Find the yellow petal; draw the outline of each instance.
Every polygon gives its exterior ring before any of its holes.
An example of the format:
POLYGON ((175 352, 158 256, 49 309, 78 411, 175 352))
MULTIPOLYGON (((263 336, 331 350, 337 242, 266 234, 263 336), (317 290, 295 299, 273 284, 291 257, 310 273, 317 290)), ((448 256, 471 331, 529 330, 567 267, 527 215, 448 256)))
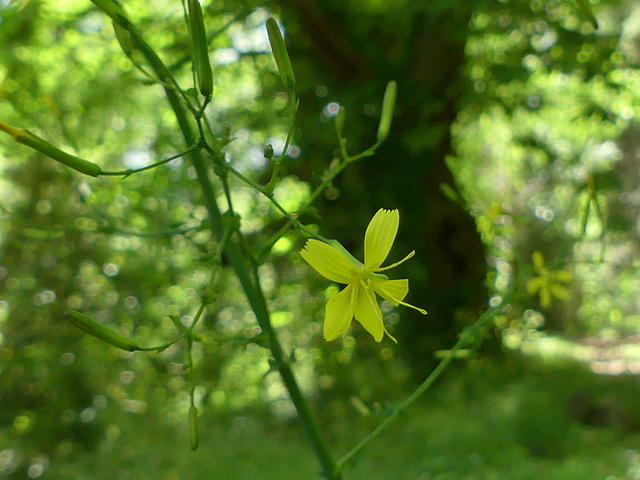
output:
POLYGON ((556 283, 557 284, 551 284, 549 287, 551 294, 558 299, 562 300, 566 300, 570 297, 570 293, 568 289, 564 286, 556 283))
POLYGON ((383 318, 382 313, 376 299, 375 294, 371 288, 360 284, 357 289, 358 296, 355 305, 355 317, 362 325, 374 338, 378 343, 382 340, 385 331, 383 323, 383 318))
POLYGON ((399 214, 398 210, 390 210, 380 209, 374 216, 367 228, 365 235, 364 256, 365 263, 365 268, 379 268, 388 255, 397 234, 399 223, 399 214))
POLYGON ((371 279, 371 287, 383 298, 394 306, 398 306, 401 301, 405 298, 409 290, 408 281, 407 279, 391 280, 379 280, 371 279))
POLYGON ((305 246, 300 252, 305 261, 311 265, 316 271, 326 278, 332 281, 344 284, 348 284, 357 272, 357 269, 351 261, 335 248, 323 242, 313 239, 309 239, 305 246))
POLYGON ((349 285, 326 303, 324 329, 324 338, 328 341, 332 341, 347 331, 354 315, 354 306, 358 293, 358 288, 353 285, 349 285))
POLYGON ((562 270, 557 270, 559 271, 554 272, 556 280, 562 282, 568 282, 566 283, 573 281, 573 275, 571 272, 562 270))
POLYGON ((548 286, 545 286, 540 289, 540 302, 542 307, 544 308, 548 308, 551 304, 551 297, 550 292, 548 286))
POLYGON ((546 280, 542 277, 535 277, 527 281, 526 285, 526 289, 529 294, 532 295, 534 294, 546 284, 546 280))
POLYGON ((533 252, 532 257, 533 263, 537 270, 543 267, 544 267, 544 258, 541 252, 537 251, 533 252))

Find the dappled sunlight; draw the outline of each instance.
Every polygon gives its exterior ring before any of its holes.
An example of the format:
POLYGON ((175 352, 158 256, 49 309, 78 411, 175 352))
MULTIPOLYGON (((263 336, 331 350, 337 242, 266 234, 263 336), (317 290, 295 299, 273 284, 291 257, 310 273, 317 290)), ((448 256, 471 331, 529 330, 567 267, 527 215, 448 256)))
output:
POLYGON ((262 6, 243 2, 110 0, 0 1, 0 416, 0 478, 266 478, 308 479, 319 473, 329 479, 452 478, 635 479, 640 466, 637 376, 640 372, 639 130, 638 7, 610 2, 463 2, 428 4, 407 1, 309 2, 262 6))

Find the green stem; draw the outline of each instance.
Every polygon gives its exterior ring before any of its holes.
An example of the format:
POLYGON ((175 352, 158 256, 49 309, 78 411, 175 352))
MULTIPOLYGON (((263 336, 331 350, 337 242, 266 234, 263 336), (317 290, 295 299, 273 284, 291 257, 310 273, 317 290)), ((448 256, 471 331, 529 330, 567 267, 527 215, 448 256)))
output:
POLYGON ((348 156, 344 142, 341 141, 341 149, 343 160, 336 168, 326 175, 321 183, 311 195, 304 206, 298 211, 305 211, 317 198, 347 166, 354 162, 363 158, 369 157, 374 155, 379 143, 376 144, 360 153, 353 156, 348 156))
MULTIPOLYGON (((268 191, 266 187, 261 186, 223 161, 217 161, 216 166, 236 176, 246 184, 266 197, 276 208, 296 229, 300 231, 308 237, 317 239, 326 242, 328 241, 303 225, 294 215, 290 213, 274 198, 273 193, 268 191)), ((216 156, 212 148, 205 144, 205 150, 212 156, 216 156)))
POLYGON ((178 342, 187 336, 189 332, 185 330, 183 333, 174 339, 164 344, 156 346, 150 347, 143 347, 139 346, 135 349, 138 351, 149 352, 153 351, 160 352, 164 350, 178 342))
MULTIPOLYGON (((270 347, 282 378, 313 446, 327 479, 340 480, 342 475, 336 467, 336 462, 299 387, 277 337, 276 331, 272 328, 268 309, 259 284, 251 278, 245 257, 236 242, 228 242, 225 250, 260 326, 270 339, 270 347)), ((201 151, 193 150, 191 157, 211 221, 212 232, 221 239, 224 232, 221 214, 216 201, 215 192, 209 177, 206 163, 201 151)), ((130 32, 134 44, 143 54, 156 74, 162 82, 174 83, 171 73, 153 50, 125 17, 117 16, 113 19, 130 32)), ((166 96, 173 110, 187 146, 195 143, 192 129, 180 98, 173 89, 165 87, 166 96)), ((242 233, 235 232, 240 238, 242 233)))
MULTIPOLYGON (((412 394, 395 408, 388 417, 369 434, 357 444, 337 462, 337 469, 341 469, 377 437, 382 433, 398 418, 401 413, 407 409, 430 388, 433 384, 446 369, 451 361, 455 358, 456 352, 465 346, 469 343, 469 336, 463 332, 459 339, 454 346, 438 365, 412 394)), ((476 332, 481 332, 486 325, 502 307, 491 307, 484 312, 470 329, 476 332)))
POLYGON ((287 135, 281 155, 273 160, 274 166, 270 179, 264 189, 268 197, 269 195, 270 197, 279 179, 279 175, 281 164, 285 157, 293 137, 293 133, 295 125, 295 119, 299 104, 299 100, 296 99, 295 90, 291 89, 289 93, 290 95, 290 115, 287 135))
POLYGON ((201 148, 199 144, 194 144, 182 152, 162 160, 146 166, 136 169, 130 169, 118 171, 102 171, 99 176, 120 176, 127 177, 133 174, 148 170, 165 164, 171 161, 184 156, 188 154, 197 149, 201 148))

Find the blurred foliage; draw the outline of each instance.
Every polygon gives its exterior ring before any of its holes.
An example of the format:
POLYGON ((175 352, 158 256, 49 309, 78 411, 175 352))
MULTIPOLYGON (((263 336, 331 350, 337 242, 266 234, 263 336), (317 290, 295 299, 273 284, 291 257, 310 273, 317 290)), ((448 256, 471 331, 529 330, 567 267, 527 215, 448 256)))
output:
POLYGON ((457 142, 457 155, 449 161, 465 191, 468 207, 474 212, 494 270, 490 276, 492 287, 498 296, 512 289, 526 297, 526 285, 537 275, 530 256, 539 250, 552 269, 574 274, 567 303, 549 306, 532 298, 514 305, 513 313, 499 325, 509 331, 522 328, 522 314, 534 309, 544 317, 534 326, 575 336, 604 334, 623 335, 638 331, 638 284, 637 211, 638 204, 637 129, 637 11, 634 3, 604 2, 595 8, 600 27, 597 31, 580 19, 571 2, 505 2, 498 10, 476 12, 471 27, 473 32, 467 45, 468 61, 466 71, 473 88, 452 130, 457 142))
MULTIPOLYGON (((172 438, 186 439, 187 386, 184 349, 178 345, 158 354, 121 353, 63 322, 66 308, 79 309, 146 346, 165 341, 179 333, 167 315, 176 314, 188 325, 195 311, 217 245, 206 229, 208 221, 193 183, 194 171, 181 159, 128 179, 102 178, 86 180, 3 138, 0 165, 0 476, 37 478, 49 468, 61 478, 84 478, 113 478, 124 471, 134 478, 188 478, 183 470, 223 475, 228 464, 241 465, 244 453, 264 452, 264 458, 253 457, 241 474, 255 478, 268 462, 276 477, 279 459, 286 458, 281 476, 307 478, 308 451, 288 453, 301 442, 286 429, 295 414, 277 374, 270 371, 268 351, 252 340, 259 332, 236 279, 226 269, 217 282, 217 305, 198 327, 207 341, 195 345, 197 400, 204 418, 202 451, 193 458, 179 452, 172 438), (269 441, 264 442, 266 428, 252 421, 270 411, 269 441), (205 461, 209 451, 218 451, 220 465, 205 461)), ((449 196, 473 213, 487 253, 491 302, 509 301, 507 312, 494 320, 507 349, 526 350, 551 332, 577 338, 587 335, 616 339, 639 329, 638 218, 640 175, 637 162, 640 10, 633 2, 603 1, 592 3, 600 28, 596 32, 572 1, 506 1, 478 3, 466 32, 465 89, 455 90, 460 110, 452 129, 455 151, 447 163, 462 191, 449 196), (572 272, 568 300, 547 303, 526 285, 539 276, 531 256, 540 251, 550 272, 572 272)), ((545 478, 636 478, 624 468, 640 464, 637 457, 622 459, 625 429, 640 423, 632 408, 635 391, 569 371, 489 371, 473 368, 474 360, 418 413, 375 448, 374 463, 354 467, 370 477, 393 468, 410 478, 475 478, 529 478, 524 472, 536 471, 545 478), (613 433, 593 430, 598 415, 612 416, 605 424, 613 433), (564 455, 572 460, 561 465, 534 460, 564 455), (389 458, 401 442, 407 455, 389 458)), ((0 120, 30 129, 64 149, 99 163, 105 169, 136 168, 180 152, 183 146, 161 88, 141 75, 118 47, 109 21, 84 0, 35 0, 12 5, 0 2, 0 120)), ((274 320, 287 351, 295 352, 296 372, 306 394, 317 399, 319 413, 332 437, 348 445, 374 425, 385 408, 402 397, 410 372, 394 345, 371 343, 360 329, 329 345, 320 338, 324 304, 338 289, 311 273, 295 253, 301 242, 295 233, 280 238, 260 272, 274 320), (365 415, 361 424, 353 419, 357 410, 365 415)), ((287 98, 270 55, 264 25, 268 8, 241 0, 204 3, 215 74, 215 101, 206 112, 221 138, 229 127, 233 140, 226 151, 235 168, 252 178, 263 179, 270 169, 263 153, 269 143, 279 155, 287 132, 287 98)), ((307 177, 285 176, 274 193, 292 211, 307 200, 321 170, 314 152, 335 142, 331 121, 339 105, 315 74, 314 57, 295 58, 307 45, 291 45, 299 87, 316 99, 303 110, 302 131, 320 130, 312 143, 296 136, 288 157, 289 167, 307 177)), ((180 2, 127 0, 126 9, 185 86, 192 80, 180 2)), ((394 30, 425 13, 416 1, 368 1, 346 6, 344 21, 354 25, 355 36, 393 38, 394 30), (360 7, 387 18, 386 31, 357 20, 360 7)), ((232 181, 235 203, 252 248, 261 249, 284 223, 271 205, 254 191, 232 181)), ((346 91, 348 135, 359 140, 374 133, 379 92, 354 83, 346 91)), ((437 144, 450 126, 432 123, 437 105, 425 105, 421 120, 401 137, 408 151, 423 152, 437 144)), ((361 238, 367 219, 353 214, 352 205, 339 204, 344 232, 361 238)), ((388 326, 402 323, 401 313, 383 303, 388 326)), ((357 176, 341 187, 362 193, 357 176)), ((391 59, 404 46, 389 41, 387 53, 391 59)), ((456 7, 434 1, 426 13, 456 7)), ((339 201, 340 190, 330 188, 326 199, 339 201)), ((292 21, 285 29, 297 32, 305 27, 292 21)))

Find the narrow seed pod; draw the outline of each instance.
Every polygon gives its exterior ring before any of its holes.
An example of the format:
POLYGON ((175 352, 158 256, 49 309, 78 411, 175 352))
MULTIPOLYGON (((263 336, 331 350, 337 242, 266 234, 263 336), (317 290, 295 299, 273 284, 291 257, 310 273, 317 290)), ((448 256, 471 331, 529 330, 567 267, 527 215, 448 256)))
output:
POLYGON ((397 83, 394 81, 390 81, 387 85, 383 99, 381 115, 380 121, 377 134, 377 138, 378 142, 381 142, 387 138, 390 128, 397 95, 397 83))
POLYGON ((96 177, 102 174, 102 169, 98 165, 63 151, 54 146, 43 139, 24 129, 10 126, 0 121, 0 131, 4 131, 13 137, 15 141, 42 153, 48 157, 84 174, 96 177))
POLYGON ((199 0, 188 0, 189 26, 190 28, 194 66, 196 73, 196 78, 200 92, 204 97, 210 97, 213 92, 213 79, 212 68, 209 60, 207 39, 202 10, 199 0))
POLYGON ((113 26, 116 38, 120 46, 123 51, 128 57, 132 54, 133 50, 133 46, 131 38, 129 32, 114 21, 112 21, 113 26))
POLYGON ((65 319, 78 328, 95 337, 123 350, 130 351, 138 350, 139 346, 132 340, 112 330, 97 322, 88 316, 76 311, 70 310, 65 314, 65 319))
POLYGON ((190 447, 193 451, 197 450, 199 443, 198 415, 198 411, 196 405, 191 405, 189 409, 188 416, 189 429, 190 447))
POLYGON ((271 17, 266 20, 266 27, 273 55, 281 78, 286 87, 292 90, 295 86, 295 79, 289 57, 283 37, 277 22, 274 18, 271 17))

